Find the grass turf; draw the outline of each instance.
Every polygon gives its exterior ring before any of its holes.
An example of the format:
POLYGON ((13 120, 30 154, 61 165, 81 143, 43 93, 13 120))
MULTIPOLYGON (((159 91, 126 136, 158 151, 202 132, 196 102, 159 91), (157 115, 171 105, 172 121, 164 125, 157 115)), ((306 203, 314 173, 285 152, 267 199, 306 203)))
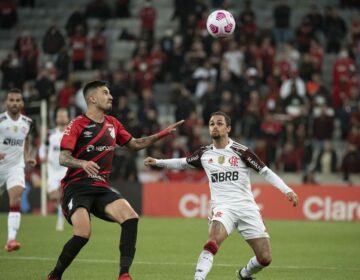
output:
MULTIPOLYGON (((271 266, 257 275, 257 279, 302 279, 360 279, 359 253, 360 245, 360 222, 319 222, 267 221, 266 224, 271 236, 273 259, 271 266)), ((207 221, 199 219, 184 219, 142 218, 139 227, 137 254, 131 272, 134 279, 139 280, 179 280, 192 279, 196 261, 207 236, 207 221)), ((21 251, 7 253, 2 249, 0 253, 0 279, 10 280, 15 279, 38 280, 44 279, 53 266, 64 244, 71 237, 71 227, 67 225, 64 232, 55 232, 55 216, 43 217, 31 215, 23 215, 21 227, 17 239, 22 245, 21 251)), ((63 279, 68 280, 82 279, 90 280, 117 279, 119 254, 118 247, 120 229, 116 224, 104 222, 93 217, 93 235, 88 243, 65 273, 63 279)), ((238 234, 234 233, 225 241, 215 259, 213 268, 207 278, 209 280, 228 280, 235 279, 235 269, 246 264, 249 258, 253 255, 247 244, 238 234)), ((5 244, 7 232, 7 215, 0 214, 0 241, 5 244)))

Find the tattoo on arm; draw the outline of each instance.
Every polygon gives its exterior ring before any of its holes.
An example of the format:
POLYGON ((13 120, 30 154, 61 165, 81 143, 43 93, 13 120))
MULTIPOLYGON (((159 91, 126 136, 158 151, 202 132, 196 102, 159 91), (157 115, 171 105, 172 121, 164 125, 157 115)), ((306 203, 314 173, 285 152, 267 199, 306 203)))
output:
POLYGON ((59 161, 60 165, 67 167, 74 168, 80 168, 82 167, 81 164, 83 161, 75 158, 71 155, 71 151, 67 150, 64 150, 60 152, 59 161))
POLYGON ((144 137, 137 139, 133 139, 133 141, 130 141, 130 143, 129 147, 136 150, 140 150, 146 148, 154 143, 158 140, 158 137, 155 135, 149 135, 151 136, 144 137))

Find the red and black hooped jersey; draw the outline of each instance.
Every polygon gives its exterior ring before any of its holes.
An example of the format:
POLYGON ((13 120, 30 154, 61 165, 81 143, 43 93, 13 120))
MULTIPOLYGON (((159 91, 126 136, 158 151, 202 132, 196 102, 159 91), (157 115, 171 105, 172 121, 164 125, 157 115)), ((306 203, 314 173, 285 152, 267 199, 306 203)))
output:
POLYGON ((62 181, 62 191, 69 185, 75 184, 104 187, 109 187, 109 179, 114 152, 116 145, 124 145, 131 140, 132 136, 123 126, 118 120, 110 116, 105 116, 105 119, 103 123, 97 123, 90 119, 85 115, 81 115, 70 122, 64 133, 61 143, 61 150, 68 150, 72 151, 72 156, 77 159, 96 162, 100 168, 98 175, 90 176, 81 168, 68 168, 66 175, 62 181))

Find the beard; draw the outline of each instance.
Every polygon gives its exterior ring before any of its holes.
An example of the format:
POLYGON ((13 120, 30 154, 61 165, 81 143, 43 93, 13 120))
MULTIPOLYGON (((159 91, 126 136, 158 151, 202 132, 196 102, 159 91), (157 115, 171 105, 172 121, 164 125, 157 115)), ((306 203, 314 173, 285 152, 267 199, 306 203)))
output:
POLYGON ((103 112, 106 113, 106 114, 111 112, 112 110, 112 104, 109 105, 100 107, 103 112))
POLYGON ((222 137, 218 134, 213 135, 215 134, 213 134, 211 135, 212 139, 217 140, 221 138, 222 137))

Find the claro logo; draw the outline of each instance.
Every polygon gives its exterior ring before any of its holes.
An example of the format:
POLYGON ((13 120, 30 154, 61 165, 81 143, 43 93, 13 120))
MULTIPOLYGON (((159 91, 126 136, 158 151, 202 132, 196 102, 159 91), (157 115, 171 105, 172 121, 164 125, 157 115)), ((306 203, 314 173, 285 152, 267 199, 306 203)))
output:
POLYGON ((179 202, 179 209, 181 214, 185 217, 208 217, 209 213, 209 197, 205 194, 198 195, 190 193, 182 196, 179 202))
POLYGON ((305 200, 303 206, 303 212, 306 218, 310 220, 327 220, 325 221, 334 220, 334 221, 359 220, 360 218, 360 202, 356 201, 352 201, 334 200, 331 197, 327 196, 323 198, 318 196, 311 196, 305 200))
MULTIPOLYGON (((207 194, 203 194, 197 195, 199 194, 187 193, 189 194, 185 194, 180 198, 179 203, 179 209, 182 216, 191 218, 192 217, 208 217, 210 214, 210 199, 207 194)), ((253 194, 255 199, 261 194, 261 190, 258 188, 254 188, 253 190, 253 194)), ((257 203, 261 211, 264 207, 262 203, 257 203)))

